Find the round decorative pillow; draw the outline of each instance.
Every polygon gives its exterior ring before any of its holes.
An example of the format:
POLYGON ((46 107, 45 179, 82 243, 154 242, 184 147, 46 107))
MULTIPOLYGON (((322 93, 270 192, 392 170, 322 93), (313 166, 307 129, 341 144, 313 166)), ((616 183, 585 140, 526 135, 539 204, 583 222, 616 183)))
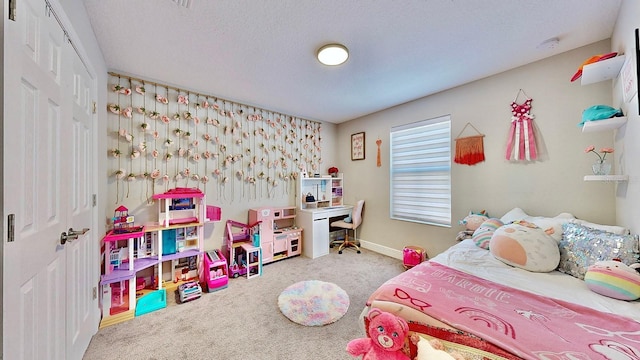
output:
POLYGON ((496 258, 509 265, 534 272, 548 272, 554 270, 558 266, 560 259, 560 255, 558 243, 542 229, 531 223, 520 221, 520 222, 504 225, 497 229, 490 240, 489 249, 492 255, 496 258))
POLYGON ((616 299, 632 301, 640 298, 640 274, 623 263, 616 261, 602 261, 588 267, 584 280, 589 289, 599 294, 616 299))
POLYGON ((477 246, 484 249, 488 250, 490 241, 495 231, 500 227, 504 225, 500 219, 494 218, 490 218, 482 223, 474 232, 472 236, 472 239, 477 246))

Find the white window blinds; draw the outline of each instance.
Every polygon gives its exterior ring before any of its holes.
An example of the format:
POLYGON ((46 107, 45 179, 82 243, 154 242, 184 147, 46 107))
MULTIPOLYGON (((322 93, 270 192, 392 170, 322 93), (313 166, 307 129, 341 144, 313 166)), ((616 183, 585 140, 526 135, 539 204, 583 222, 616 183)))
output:
POLYGON ((424 223, 442 226, 451 226, 451 152, 450 115, 440 117, 391 128, 390 141, 390 184, 391 204, 390 215, 393 219, 424 223))

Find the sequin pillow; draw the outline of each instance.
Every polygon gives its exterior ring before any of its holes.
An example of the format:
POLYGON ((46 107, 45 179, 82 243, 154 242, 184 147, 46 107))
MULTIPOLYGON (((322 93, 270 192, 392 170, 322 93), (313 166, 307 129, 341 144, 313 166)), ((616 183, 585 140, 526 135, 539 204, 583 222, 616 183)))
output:
POLYGON ((486 250, 488 250, 490 241, 494 233, 500 226, 504 225, 500 219, 495 218, 491 218, 484 221, 474 232, 472 236, 472 239, 477 246, 486 250))
POLYGON ((593 229, 574 223, 563 223, 563 237, 559 244, 560 254, 560 262, 557 270, 583 280, 588 267, 599 261, 618 259, 625 264, 629 265, 638 262, 638 256, 640 252, 637 235, 619 235, 606 231, 593 229))

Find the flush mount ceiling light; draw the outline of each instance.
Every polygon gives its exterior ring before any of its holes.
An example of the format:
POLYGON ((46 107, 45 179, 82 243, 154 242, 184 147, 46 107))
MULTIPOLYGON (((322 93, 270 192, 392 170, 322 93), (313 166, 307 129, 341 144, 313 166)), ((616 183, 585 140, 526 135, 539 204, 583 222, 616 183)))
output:
POLYGON ((349 56, 348 49, 344 46, 340 44, 329 44, 323 46, 318 50, 317 55, 318 60, 323 64, 332 66, 339 65, 343 63, 347 60, 349 56))

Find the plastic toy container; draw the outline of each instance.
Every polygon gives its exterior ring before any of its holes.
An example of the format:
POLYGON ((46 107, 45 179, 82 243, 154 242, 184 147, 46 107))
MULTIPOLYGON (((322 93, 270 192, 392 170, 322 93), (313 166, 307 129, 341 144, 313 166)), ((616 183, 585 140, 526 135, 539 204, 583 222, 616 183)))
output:
POLYGON ((180 302, 183 303, 197 299, 201 297, 202 291, 201 287, 199 283, 195 281, 190 281, 179 285, 178 290, 179 294, 180 302))
POLYGON ((411 268, 419 264, 427 259, 426 252, 423 248, 415 246, 406 246, 403 250, 403 264, 406 270, 407 269, 411 268))

